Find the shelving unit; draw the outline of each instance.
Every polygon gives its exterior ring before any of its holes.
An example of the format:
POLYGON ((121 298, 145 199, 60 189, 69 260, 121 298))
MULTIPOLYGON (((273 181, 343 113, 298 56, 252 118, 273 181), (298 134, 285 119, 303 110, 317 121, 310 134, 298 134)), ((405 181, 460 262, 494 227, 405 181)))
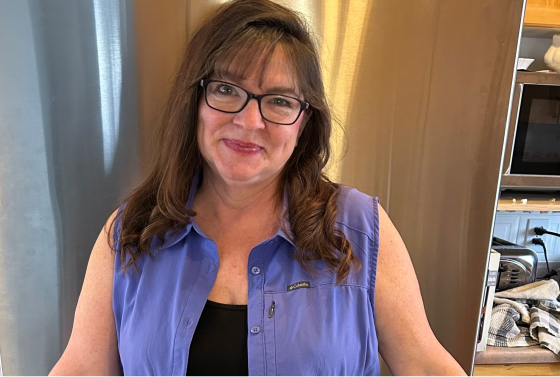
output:
MULTIPOLYGON (((547 192, 531 194, 506 191, 502 191, 498 204, 494 232, 500 238, 509 239, 518 244, 525 245, 534 235, 529 234, 535 226, 536 222, 549 220, 549 227, 557 229, 560 216, 560 192, 547 192)), ((488 346, 486 351, 477 353, 475 359, 474 375, 553 375, 557 376, 560 369, 560 357, 552 352, 538 346, 514 348, 496 347, 488 346)), ((534 63, 528 68, 531 71, 548 69, 544 63, 544 55, 552 43, 552 38, 555 34, 560 33, 560 0, 527 0, 519 57, 536 59, 534 63)), ((556 248, 552 253, 556 257, 555 253, 560 242, 555 239, 546 244, 556 248)), ((531 73, 518 72, 518 75, 539 75, 531 73)), ((560 262, 550 266, 555 269, 560 262)), ((535 250, 541 254, 542 250, 535 250)))
POLYGON ((552 43, 553 34, 560 33, 560 0, 527 0, 524 23, 522 31, 521 45, 520 46, 519 57, 536 59, 529 68, 530 71, 544 70, 548 68, 544 62, 544 55, 552 43))

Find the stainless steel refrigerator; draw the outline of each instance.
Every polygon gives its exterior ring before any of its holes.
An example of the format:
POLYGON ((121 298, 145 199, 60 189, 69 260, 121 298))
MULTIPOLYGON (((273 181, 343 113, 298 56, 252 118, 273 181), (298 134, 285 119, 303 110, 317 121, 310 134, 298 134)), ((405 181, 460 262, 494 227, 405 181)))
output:
MULTIPOLYGON (((89 254, 100 228, 120 198, 145 176, 155 150, 152 146, 153 132, 185 43, 195 28, 221 1, 82 0, 0 0, 0 367, 6 375, 48 374, 67 344, 89 254)), ((329 97, 341 126, 333 136, 334 158, 329 168, 330 178, 378 197, 399 230, 409 250, 419 280, 428 318, 437 337, 468 373, 472 371, 480 307, 494 219, 524 5, 524 0, 485 1, 434 0, 416 1, 374 0, 290 0, 279 1, 301 12, 314 30, 319 44, 329 97)))

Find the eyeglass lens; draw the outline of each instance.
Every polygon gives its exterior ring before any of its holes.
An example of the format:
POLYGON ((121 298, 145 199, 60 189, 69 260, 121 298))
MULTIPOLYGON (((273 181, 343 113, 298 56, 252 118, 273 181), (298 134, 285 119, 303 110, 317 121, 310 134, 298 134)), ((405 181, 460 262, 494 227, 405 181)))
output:
MULTIPOLYGON (((208 83, 206 90, 206 98, 209 106, 218 110, 226 112, 239 112, 244 106, 247 100, 248 95, 244 90, 234 85, 229 84, 222 82, 212 81, 208 83)), ((277 123, 288 124, 295 122, 300 113, 301 104, 293 98, 281 95, 272 94, 261 97, 260 108, 261 114, 266 120, 277 123)))

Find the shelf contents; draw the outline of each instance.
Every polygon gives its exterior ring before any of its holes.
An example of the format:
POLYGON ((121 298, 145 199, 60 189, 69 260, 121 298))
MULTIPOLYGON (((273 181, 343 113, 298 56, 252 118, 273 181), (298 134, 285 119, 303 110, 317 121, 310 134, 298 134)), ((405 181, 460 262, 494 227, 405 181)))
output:
POLYGON ((504 193, 504 191, 498 201, 498 210, 503 211, 529 211, 560 212, 560 196, 555 193, 534 193, 528 194, 513 192, 504 193))
POLYGON ((545 64, 552 70, 554 70, 560 73, 560 34, 555 34, 552 39, 552 44, 545 54, 544 59, 545 64))
POLYGON ((492 311, 491 323, 488 335, 488 345, 504 347, 516 347, 529 346, 538 344, 543 347, 547 348, 556 354, 560 356, 560 335, 559 331, 560 325, 560 303, 556 300, 560 293, 559 284, 553 280, 543 280, 494 294, 494 302, 495 306, 492 311))

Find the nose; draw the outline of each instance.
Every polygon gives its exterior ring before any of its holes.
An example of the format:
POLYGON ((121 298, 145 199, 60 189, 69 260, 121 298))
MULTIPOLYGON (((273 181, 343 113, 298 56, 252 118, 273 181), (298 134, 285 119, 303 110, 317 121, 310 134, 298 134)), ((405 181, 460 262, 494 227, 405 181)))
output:
POLYGON ((259 105, 257 99, 251 98, 247 104, 240 112, 235 114, 234 121, 237 124, 247 129, 257 129, 264 128, 265 124, 259 109, 259 105))

